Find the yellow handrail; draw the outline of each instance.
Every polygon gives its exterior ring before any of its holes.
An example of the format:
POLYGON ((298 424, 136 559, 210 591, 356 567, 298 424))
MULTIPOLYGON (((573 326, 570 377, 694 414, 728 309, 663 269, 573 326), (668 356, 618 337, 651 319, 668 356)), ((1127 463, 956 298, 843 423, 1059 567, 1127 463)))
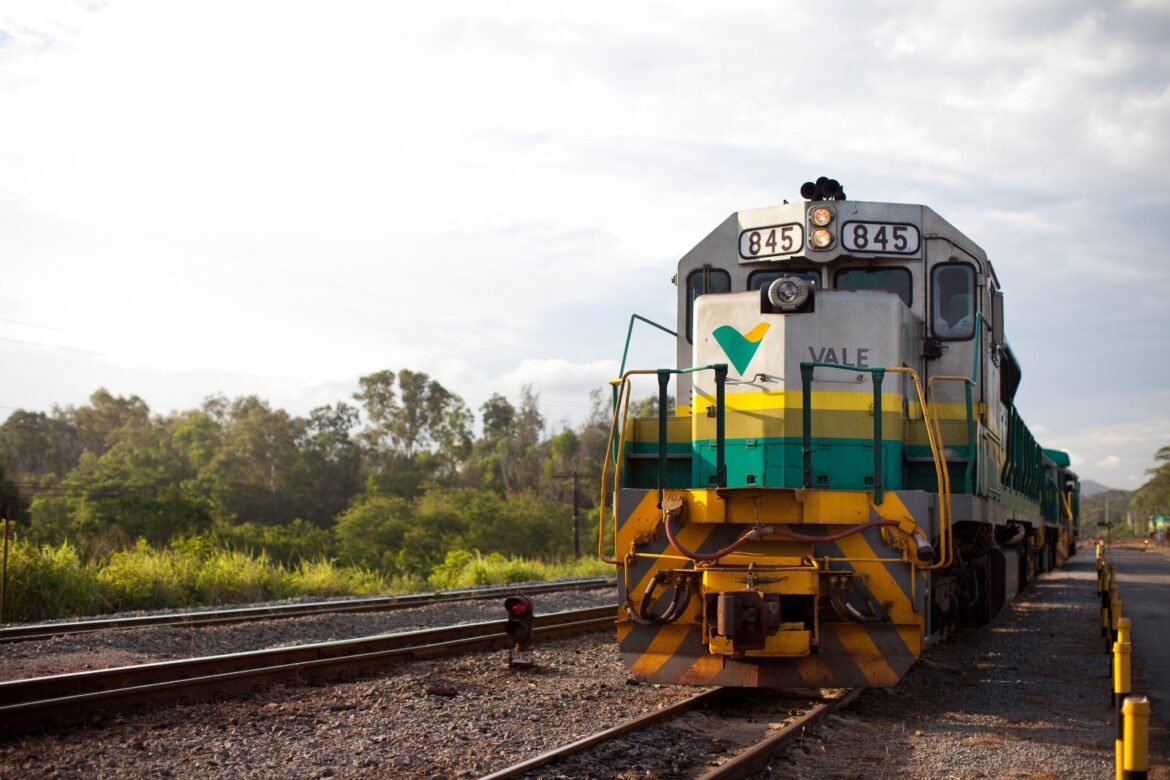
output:
POLYGON ((617 453, 623 451, 629 426, 628 421, 631 386, 630 377, 636 375, 658 375, 656 370, 645 369, 635 370, 631 369, 625 372, 621 378, 610 382, 619 386, 600 479, 600 496, 598 520, 598 556, 604 562, 617 566, 617 505, 614 501, 612 515, 614 538, 614 559, 606 557, 604 549, 604 528, 607 488, 606 481, 608 468, 612 455, 614 468, 612 491, 615 495, 620 487, 620 473, 614 453, 614 438, 616 433, 618 438, 617 453), (618 420, 621 416, 621 425, 618 429, 618 420))
MULTIPOLYGON (((969 377, 961 375, 938 375, 928 378, 928 392, 930 400, 929 414, 939 441, 941 455, 943 462, 943 473, 944 483, 941 487, 945 490, 947 519, 950 532, 948 536, 952 544, 951 554, 953 563, 953 518, 951 502, 951 489, 949 477, 949 470, 946 464, 945 445, 942 440, 941 425, 938 412, 938 405, 935 401, 935 381, 952 381, 975 385, 969 377)), ((974 458, 976 453, 970 452, 967 457, 974 458)))
POLYGON ((919 403, 923 411, 924 425, 931 450, 941 497, 939 535, 943 556, 939 561, 926 568, 931 571, 945 568, 953 563, 953 544, 951 524, 949 482, 946 476, 946 469, 941 450, 941 436, 937 437, 927 413, 928 408, 919 377, 913 369, 906 367, 888 367, 887 372, 909 374, 913 380, 919 403))

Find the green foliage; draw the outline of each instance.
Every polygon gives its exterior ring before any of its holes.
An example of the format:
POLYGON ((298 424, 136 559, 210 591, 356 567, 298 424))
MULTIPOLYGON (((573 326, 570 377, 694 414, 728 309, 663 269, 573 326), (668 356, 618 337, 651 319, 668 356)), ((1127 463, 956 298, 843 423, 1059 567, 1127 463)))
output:
POLYGON ((290 574, 290 584, 295 592, 322 597, 354 595, 359 596, 373 596, 391 592, 391 584, 385 576, 369 568, 358 566, 340 566, 333 560, 322 558, 312 560, 302 560, 290 574))
POLYGON ((1157 516, 1170 515, 1170 444, 1159 449, 1153 458, 1160 464, 1146 472, 1152 477, 1135 492, 1133 500, 1134 508, 1143 521, 1157 516))
POLYGON ((324 557, 334 553, 336 545, 332 529, 323 529, 298 518, 287 524, 277 525, 264 525, 257 523, 233 523, 221 522, 216 524, 210 535, 225 546, 252 552, 262 552, 276 560, 287 565, 295 564, 299 561, 324 557))
POLYGON ((159 549, 140 539, 133 547, 117 551, 101 562, 84 564, 72 544, 42 545, 17 537, 11 543, 9 557, 8 617, 12 620, 27 621, 88 614, 110 610, 155 609, 261 601, 300 595, 319 597, 388 593, 392 585, 384 575, 366 568, 340 565, 329 559, 302 560, 295 567, 285 567, 262 553, 256 555, 224 547, 209 535, 177 540, 174 547, 159 549))
POLYGON ((114 552, 97 573, 98 586, 115 610, 152 609, 174 606, 189 606, 195 603, 194 594, 198 563, 196 556, 179 551, 157 550, 149 546, 144 539, 133 548, 114 552))
POLYGON ((20 538, 10 539, 8 558, 8 587, 5 596, 6 618, 11 621, 35 621, 96 612, 106 605, 95 580, 93 568, 82 563, 75 548, 66 543, 58 545, 39 545, 20 538))
POLYGON ((74 533, 96 533, 115 526, 130 538, 142 537, 155 544, 161 544, 182 533, 196 532, 210 527, 215 509, 214 503, 191 480, 193 474, 167 437, 144 448, 121 442, 99 457, 88 453, 65 481, 66 500, 74 533))
POLYGON ((60 545, 79 536, 73 526, 73 518, 67 502, 63 497, 44 495, 32 499, 29 511, 29 527, 27 531, 27 538, 36 543, 43 544, 60 545))
POLYGON ((570 564, 551 564, 520 557, 506 557, 496 552, 485 556, 478 552, 472 553, 462 550, 455 550, 447 553, 443 562, 435 567, 428 579, 429 584, 436 589, 451 589, 487 585, 560 579, 581 576, 595 576, 612 574, 612 567, 593 558, 570 564))
POLYGON ((383 371, 359 378, 361 391, 354 395, 355 400, 362 402, 371 424, 365 436, 371 450, 383 456, 397 457, 411 464, 423 450, 432 453, 431 464, 437 474, 451 474, 466 457, 471 447, 472 416, 461 398, 424 373, 403 369, 396 375, 391 371, 383 371))
POLYGON ((593 550, 589 526, 596 523, 597 479, 608 428, 607 402, 596 392, 589 420, 581 428, 564 428, 548 439, 537 393, 527 386, 513 401, 495 393, 482 407, 483 435, 472 438, 473 418, 462 399, 423 373, 405 369, 362 376, 356 397, 365 413, 343 402, 317 407, 305 418, 293 416, 255 396, 207 398, 200 408, 164 416, 152 415, 143 399, 96 390, 87 404, 44 413, 16 411, 0 427, 0 493, 21 495, 17 515, 22 541, 41 558, 72 554, 95 594, 88 606, 79 596, 66 612, 92 609, 96 603, 138 608, 269 598, 310 588, 335 593, 424 586, 438 566, 451 574, 450 551, 475 550, 492 563, 467 577, 523 576, 530 562, 564 559, 571 548, 572 481, 565 475, 577 474, 583 550, 593 550), (502 555, 528 563, 498 563, 502 555))
POLYGON ((398 573, 395 560, 414 521, 413 505, 405 498, 374 493, 360 499, 348 510, 339 516, 335 530, 339 553, 342 559, 364 566, 376 568, 393 573, 398 573))
POLYGON ((15 410, 0 427, 0 459, 6 466, 10 478, 27 483, 32 483, 45 476, 62 477, 77 465, 81 452, 76 430, 64 412, 56 408, 52 415, 41 412, 15 410))
POLYGON ((1113 533, 1115 539, 1123 533, 1122 525, 1130 508, 1132 493, 1121 490, 1108 490, 1086 497, 1082 496, 1080 500, 1079 525, 1081 538, 1092 538, 1099 532, 1104 537, 1107 530, 1097 524, 1106 522, 1106 517, 1114 524, 1113 533))

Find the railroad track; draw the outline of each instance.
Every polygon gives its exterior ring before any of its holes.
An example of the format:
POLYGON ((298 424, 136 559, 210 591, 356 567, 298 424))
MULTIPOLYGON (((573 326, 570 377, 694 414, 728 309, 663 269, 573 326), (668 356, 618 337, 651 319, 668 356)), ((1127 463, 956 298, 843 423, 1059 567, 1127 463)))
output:
MULTIPOLYGON (((712 707, 733 708, 733 718, 749 717, 752 713, 735 704, 734 697, 743 691, 739 689, 716 688, 704 691, 674 704, 629 720, 610 728, 484 776, 480 780, 502 780, 521 776, 596 747, 621 736, 637 733, 656 725, 677 720, 695 710, 712 707)), ((771 760, 803 735, 806 730, 833 713, 855 701, 863 689, 852 689, 828 700, 813 701, 810 707, 784 724, 780 729, 769 732, 759 741, 705 772, 695 773, 702 780, 738 780, 766 767, 771 760)))
POLYGON ((393 596, 310 602, 293 604, 197 611, 173 614, 97 619, 56 623, 23 624, 0 628, 0 644, 45 639, 57 636, 96 632, 106 630, 144 627, 181 626, 187 627, 221 625, 261 620, 299 617, 311 615, 389 611, 449 602, 500 598, 515 594, 534 594, 595 589, 615 585, 613 578, 598 577, 565 582, 528 585, 516 585, 393 596))
MULTIPOLYGON (((97 715, 122 712, 146 705, 166 704, 182 699, 201 699, 250 691, 262 685, 293 680, 305 681, 361 672, 407 661, 481 649, 507 648, 511 644, 504 632, 506 621, 501 620, 288 647, 0 682, 0 735, 15 735, 48 727, 79 724, 97 715)), ((613 627, 617 605, 556 613, 535 617, 534 638, 547 638, 613 627)))

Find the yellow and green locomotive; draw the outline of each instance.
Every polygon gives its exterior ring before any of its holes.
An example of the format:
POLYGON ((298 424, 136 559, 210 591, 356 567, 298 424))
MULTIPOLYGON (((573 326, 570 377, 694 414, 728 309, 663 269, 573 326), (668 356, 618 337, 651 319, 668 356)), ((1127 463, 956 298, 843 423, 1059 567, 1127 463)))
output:
POLYGON ((677 367, 626 371, 614 383, 614 423, 603 476, 599 553, 619 570, 619 647, 634 676, 656 682, 732 686, 805 687, 891 686, 897 682, 931 641, 955 626, 985 624, 1031 579, 1074 554, 1079 484, 1065 453, 1040 448, 1013 404, 1022 369, 1004 337, 1003 295, 985 252, 927 206, 847 200, 838 182, 823 178, 802 186, 803 201, 733 213, 678 262, 676 330, 677 367), (644 373, 657 387, 656 412, 643 420, 630 415, 631 381, 644 373))

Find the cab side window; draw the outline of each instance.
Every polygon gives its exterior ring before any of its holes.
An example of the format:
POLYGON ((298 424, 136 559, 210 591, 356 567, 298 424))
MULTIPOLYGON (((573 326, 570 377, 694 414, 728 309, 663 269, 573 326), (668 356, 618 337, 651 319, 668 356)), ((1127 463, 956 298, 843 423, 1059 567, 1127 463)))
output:
POLYGON ((945 340, 967 340, 974 336, 975 304, 975 272, 972 266, 965 264, 942 264, 934 267, 931 276, 931 319, 932 331, 937 338, 945 340))
POLYGON ((731 291, 731 283, 730 274, 726 271, 705 266, 690 273, 687 278, 686 329, 688 343, 693 341, 693 324, 694 302, 701 295, 711 293, 726 293, 731 291))

